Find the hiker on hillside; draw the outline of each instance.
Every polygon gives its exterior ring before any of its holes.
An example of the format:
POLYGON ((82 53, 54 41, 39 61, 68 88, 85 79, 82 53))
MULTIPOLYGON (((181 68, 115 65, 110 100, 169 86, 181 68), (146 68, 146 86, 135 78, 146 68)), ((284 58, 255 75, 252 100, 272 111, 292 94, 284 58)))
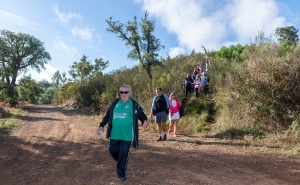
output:
POLYGON ((181 103, 179 98, 177 98, 176 93, 173 91, 172 91, 169 97, 170 104, 169 115, 169 119, 170 121, 168 133, 169 134, 171 133, 173 128, 174 128, 174 137, 178 136, 177 135, 178 127, 178 123, 180 118, 179 109, 181 107, 181 103))
POLYGON ((203 72, 203 66, 201 64, 199 67, 199 74, 203 72))
POLYGON ((187 77, 185 77, 183 85, 184 85, 183 87, 185 90, 185 98, 187 98, 188 94, 192 93, 193 87, 193 81, 190 74, 188 72, 186 76, 187 77))
POLYGON ((200 95, 201 82, 201 78, 199 73, 196 77, 196 79, 194 81, 195 89, 196 93, 194 94, 196 94, 196 98, 198 99, 200 95))
POLYGON ((169 100, 167 95, 165 94, 163 94, 163 92, 161 88, 156 88, 156 92, 157 96, 154 97, 152 103, 151 114, 150 116, 152 119, 154 115, 155 117, 155 122, 157 123, 158 127, 158 136, 157 141, 166 140, 167 138, 167 136, 166 131, 167 133, 166 125, 165 125, 169 111, 169 100))
POLYGON ((205 68, 208 69, 209 65, 209 61, 207 59, 205 63, 205 68))
POLYGON ((196 77, 196 76, 199 72, 200 71, 196 69, 198 68, 194 68, 194 70, 192 76, 191 77, 193 81, 196 77))
POLYGON ((117 174, 121 182, 127 182, 126 174, 126 170, 128 162, 130 148, 131 144, 134 148, 138 148, 139 128, 138 124, 138 120, 142 121, 142 125, 145 129, 148 124, 147 117, 144 112, 141 106, 136 101, 131 98, 132 94, 131 88, 129 85, 123 84, 119 89, 120 98, 113 101, 106 113, 97 131, 97 134, 101 134, 104 130, 104 125, 108 124, 106 136, 109 140, 110 138, 109 151, 112 156, 117 162, 117 174))
POLYGON ((208 77, 207 72, 203 72, 203 76, 201 80, 203 87, 203 92, 205 96, 208 94, 209 82, 209 75, 208 77))

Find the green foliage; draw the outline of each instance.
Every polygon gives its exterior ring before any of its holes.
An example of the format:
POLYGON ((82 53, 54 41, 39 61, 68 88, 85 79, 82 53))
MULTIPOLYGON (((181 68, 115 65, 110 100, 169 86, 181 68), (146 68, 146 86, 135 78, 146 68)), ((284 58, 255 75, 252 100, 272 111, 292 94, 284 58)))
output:
POLYGON ((189 115, 184 117, 180 119, 179 123, 179 127, 180 131, 181 132, 187 135, 190 135, 196 133, 210 130, 209 126, 208 125, 205 121, 206 117, 205 113, 198 115, 189 115))
POLYGON ((19 74, 26 71, 30 68, 39 72, 42 69, 44 69, 44 64, 46 64, 51 58, 49 53, 45 51, 44 45, 41 41, 34 37, 27 34, 21 33, 16 34, 13 32, 2 30, 0 33, 0 66, 1 72, 0 70, 1 79, 8 85, 16 85, 16 80, 19 74))
POLYGON ((291 45, 290 47, 287 43, 283 42, 281 44, 280 42, 280 47, 284 53, 285 53, 291 49, 291 45))
POLYGON ((51 104, 52 102, 52 98, 53 100, 54 95, 57 90, 55 87, 50 87, 46 89, 45 93, 41 95, 39 102, 39 103, 44 104, 51 104))
MULTIPOLYGON (((186 116, 180 119, 180 130, 185 133, 188 134, 210 130, 212 128, 232 137, 241 137, 248 134, 255 137, 259 137, 263 136, 267 133, 281 131, 285 130, 287 135, 297 135, 299 130, 299 108, 300 90, 298 85, 300 66, 300 51, 299 47, 291 46, 283 53, 282 45, 279 46, 266 43, 260 43, 259 45, 253 44, 246 46, 234 46, 227 48, 231 54, 223 56, 230 58, 222 58, 223 55, 219 55, 218 61, 214 61, 212 65, 209 69, 210 83, 210 88, 213 89, 214 100, 216 104, 216 114, 213 122, 210 122, 211 116, 211 112, 212 100, 202 97, 198 100, 191 96, 184 105, 186 116)), ((162 66, 152 66, 153 80, 148 79, 148 74, 137 66, 130 68, 123 67, 108 74, 88 78, 79 83, 72 82, 63 86, 55 96, 56 102, 62 103, 71 98, 74 99, 82 105, 89 106, 103 114, 113 100, 118 97, 118 88, 123 84, 128 84, 132 87, 133 99, 137 100, 149 115, 152 99, 155 95, 155 88, 160 86, 167 95, 174 90, 182 101, 185 92, 182 88, 182 83, 186 73, 190 73, 195 66, 203 65, 206 57, 200 53, 193 53, 192 55, 186 56, 181 55, 171 59, 161 59, 162 66)), ((206 54, 214 57, 211 53, 206 54)))
POLYGON ((4 111, 3 112, 2 107, 0 107, 0 131, 6 132, 10 132, 14 127, 18 126, 18 122, 16 121, 16 117, 17 118, 23 114, 23 111, 19 109, 15 108, 10 108, 4 111), (1 119, 4 118, 6 119, 1 119))
POLYGON ((15 106, 17 103, 19 95, 18 94, 17 87, 13 85, 3 85, 4 88, 1 90, 0 91, 0 98, 5 101, 9 102, 11 106, 15 106))
MULTIPOLYGON (((71 67, 71 71, 70 69, 69 73, 75 81, 82 81, 87 78, 89 77, 102 75, 102 71, 107 68, 109 62, 108 61, 104 62, 102 58, 96 59, 94 60, 94 64, 91 63, 86 55, 83 55, 79 62, 74 62, 72 66, 71 67)), ((63 78, 58 75, 57 75, 58 77, 54 78, 60 80, 63 78)))
POLYGON ((18 93, 21 100, 25 100, 35 104, 38 103, 39 99, 44 92, 44 90, 39 86, 38 85, 35 80, 31 79, 31 77, 27 77, 25 76, 19 80, 19 85, 20 85, 18 89, 18 93))
POLYGON ((209 101, 204 97, 199 98, 201 99, 195 99, 193 98, 189 99, 189 100, 185 105, 185 112, 186 112, 192 115, 201 115, 202 113, 206 113, 207 116, 207 111, 209 110, 210 102, 211 101, 209 101))
POLYGON ((18 126, 18 124, 15 120, 7 119, 9 120, 5 119, 0 119, 0 131, 6 132, 10 132, 14 127, 18 126))
POLYGON ((76 99, 78 95, 77 92, 77 90, 80 86, 80 82, 78 82, 70 83, 72 82, 66 84, 66 85, 59 89, 56 89, 54 90, 55 94, 54 94, 52 99, 52 103, 56 103, 58 104, 66 102, 69 99, 76 99))
POLYGON ((135 15, 133 22, 130 21, 126 24, 121 23, 118 21, 112 21, 112 17, 108 20, 106 20, 109 26, 106 31, 119 35, 117 36, 126 43, 124 44, 132 49, 128 54, 128 58, 134 60, 139 61, 139 66, 146 70, 148 75, 151 80, 152 76, 151 67, 153 66, 162 65, 158 57, 159 56, 158 52, 165 47, 159 42, 161 41, 154 36, 154 29, 155 25, 153 21, 148 20, 148 14, 146 10, 144 17, 139 24, 135 15))
POLYGON ((222 59, 226 59, 228 61, 233 61, 231 60, 239 61, 243 61, 247 59, 247 55, 245 51, 245 48, 246 47, 239 44, 235 46, 233 45, 232 45, 229 47, 228 48, 224 46, 218 51, 216 52, 216 56, 215 60, 218 61, 220 61, 222 59))
POLYGON ((152 100, 155 95, 155 87, 161 87, 165 93, 169 95, 170 92, 174 90, 180 98, 184 96, 184 91, 182 88, 182 83, 187 72, 191 72, 195 66, 199 65, 199 62, 192 62, 195 61, 205 61, 202 54, 198 54, 194 53, 193 57, 185 56, 180 57, 170 60, 162 60, 163 67, 157 66, 153 66, 153 77, 152 84, 147 74, 137 66, 131 68, 121 67, 120 69, 113 71, 109 74, 104 75, 87 79, 80 83, 69 82, 72 84, 67 87, 66 85, 58 92, 54 96, 53 102, 58 103, 63 103, 68 99, 73 99, 82 105, 86 106, 90 106, 95 110, 99 110, 104 113, 113 100, 118 97, 118 88, 123 84, 128 84, 131 86, 133 93, 133 98, 139 102, 148 113, 152 100))
POLYGON ((78 87, 77 91, 78 97, 76 98, 80 99, 80 103, 85 106, 91 105, 93 100, 92 97, 97 91, 103 92, 102 91, 103 87, 102 82, 96 79, 92 79, 90 80, 86 80, 82 81, 80 86, 78 87))
POLYGON ((44 80, 37 82, 37 85, 45 90, 49 88, 50 86, 51 88, 51 85, 48 81, 44 79, 44 80))
POLYGON ((62 76, 59 71, 58 69, 53 75, 52 78, 52 82, 56 85, 54 86, 59 87, 61 83, 60 82, 62 78, 62 76))
POLYGON ((78 81, 83 81, 83 80, 88 78, 89 77, 102 75, 102 71, 107 68, 108 64, 108 61, 104 62, 102 58, 96 59, 94 60, 94 64, 91 63, 91 61, 89 61, 87 56, 83 55, 80 60, 79 62, 74 62, 72 66, 71 67, 71 71, 69 71, 69 73, 71 76, 73 80, 78 81))
POLYGON ((297 85, 299 78, 300 65, 298 47, 288 46, 287 52, 283 53, 282 45, 261 44, 259 45, 250 45, 245 48, 249 58, 250 59, 243 62, 229 62, 219 63, 213 66, 210 72, 211 78, 216 89, 217 109, 217 119, 218 129, 222 128, 232 135, 237 135, 250 134, 254 136, 261 136, 265 132, 275 132, 279 130, 285 130, 291 128, 299 119, 299 108, 300 90, 297 85))
POLYGON ((276 35, 280 43, 284 43, 288 45, 288 46, 297 45, 299 42, 299 36, 297 35, 298 31, 294 26, 287 26, 283 27, 280 27, 276 28, 275 33, 275 37, 276 35))

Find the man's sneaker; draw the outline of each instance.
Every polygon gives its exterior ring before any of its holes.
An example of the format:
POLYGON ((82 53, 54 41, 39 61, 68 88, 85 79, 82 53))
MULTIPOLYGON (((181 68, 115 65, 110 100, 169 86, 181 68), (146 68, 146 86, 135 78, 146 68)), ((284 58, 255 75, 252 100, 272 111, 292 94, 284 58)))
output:
POLYGON ((167 135, 168 134, 164 133, 163 138, 163 140, 166 140, 167 139, 167 135))
POLYGON ((120 181, 123 182, 127 182, 127 178, 125 177, 120 177, 120 181))
POLYGON ((157 141, 161 141, 162 139, 162 137, 160 135, 157 140, 157 141))

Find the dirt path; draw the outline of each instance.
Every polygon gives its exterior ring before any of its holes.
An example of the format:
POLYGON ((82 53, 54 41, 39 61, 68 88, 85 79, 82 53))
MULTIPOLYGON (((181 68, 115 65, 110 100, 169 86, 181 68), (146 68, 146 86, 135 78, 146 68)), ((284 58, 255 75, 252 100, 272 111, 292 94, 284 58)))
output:
MULTIPOLYGON (((99 117, 79 116, 76 112, 49 105, 27 107, 27 114, 21 117, 21 125, 8 136, 2 136, 0 143, 0 185, 21 185, 25 184, 46 185, 121 184, 116 174, 115 164, 108 152, 108 140, 104 137, 95 137, 95 131, 100 121, 99 117)), ((190 137, 180 135, 176 138, 170 137, 167 141, 157 142, 155 134, 150 127, 144 131, 141 127, 140 138, 140 148, 136 150, 131 150, 129 163, 127 171, 128 184, 155 185, 167 185, 176 184, 180 185, 197 184, 247 184, 268 185, 281 184, 300 184, 300 158, 292 158, 279 155, 275 156, 250 147, 230 146, 226 141, 217 139, 190 137), (190 142, 198 139, 202 142, 190 142)))

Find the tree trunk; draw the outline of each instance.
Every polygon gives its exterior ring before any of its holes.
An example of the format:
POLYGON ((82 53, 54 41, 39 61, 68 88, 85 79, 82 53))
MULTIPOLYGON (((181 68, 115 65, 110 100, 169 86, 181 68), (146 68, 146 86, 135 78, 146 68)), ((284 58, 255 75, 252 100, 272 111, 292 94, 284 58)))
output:
POLYGON ((148 75, 152 82, 152 78, 151 69, 150 67, 146 67, 146 70, 148 75))

